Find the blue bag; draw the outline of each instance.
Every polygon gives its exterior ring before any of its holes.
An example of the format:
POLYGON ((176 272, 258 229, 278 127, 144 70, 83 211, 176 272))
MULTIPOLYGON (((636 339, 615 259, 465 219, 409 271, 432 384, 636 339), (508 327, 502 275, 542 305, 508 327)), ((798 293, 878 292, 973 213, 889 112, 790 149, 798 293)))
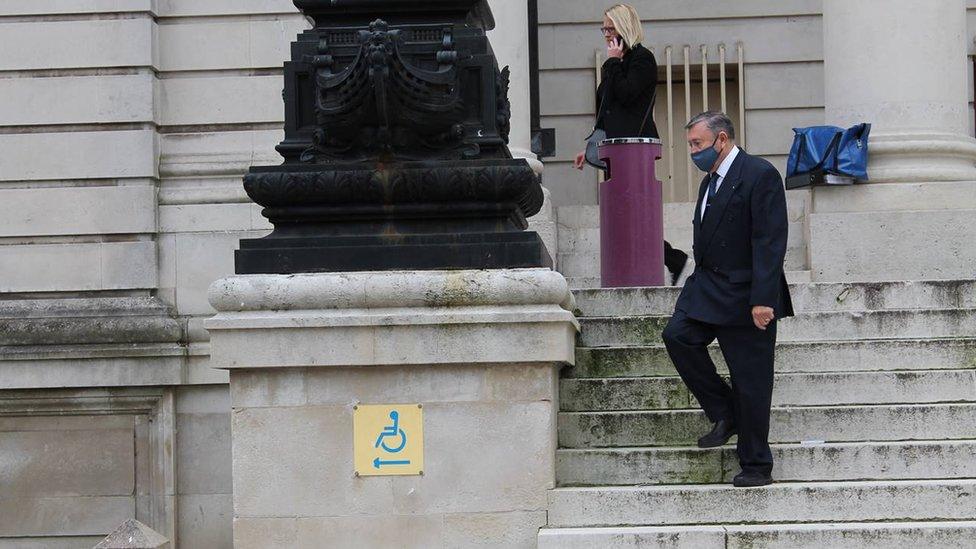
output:
POLYGON ((868 140, 871 124, 861 123, 845 130, 834 126, 817 126, 793 129, 795 134, 787 165, 787 177, 814 172, 851 177, 863 180, 867 180, 868 140))

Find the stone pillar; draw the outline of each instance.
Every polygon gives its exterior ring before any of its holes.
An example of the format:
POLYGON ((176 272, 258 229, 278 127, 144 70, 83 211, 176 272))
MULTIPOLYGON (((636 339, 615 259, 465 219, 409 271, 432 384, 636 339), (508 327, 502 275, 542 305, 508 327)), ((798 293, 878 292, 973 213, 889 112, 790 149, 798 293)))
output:
POLYGON ((864 121, 872 122, 870 178, 872 182, 943 181, 976 180, 976 142, 968 136, 966 0, 824 0, 825 115, 828 123, 846 127, 864 121))
MULTIPOLYGON (((509 149, 515 158, 525 158, 536 173, 542 174, 544 167, 531 150, 531 127, 528 26, 527 4, 525 0, 489 0, 496 26, 488 35, 500 67, 508 66, 510 71, 509 99, 511 104, 511 126, 509 140, 509 149)), ((530 219, 530 230, 538 232, 554 261, 557 257, 557 227, 549 190, 543 186, 545 200, 542 209, 530 219)))
POLYGON ((495 19, 495 29, 487 33, 500 68, 508 65, 510 72, 509 98, 511 105, 511 121, 509 141, 509 148, 514 157, 526 159, 537 173, 542 173, 543 165, 531 151, 530 81, 529 74, 528 25, 527 4, 525 0, 490 0, 489 4, 495 19))
POLYGON ((966 9, 965 0, 824 0, 825 119, 828 124, 846 127, 862 121, 873 124, 869 148, 869 182, 848 187, 814 189, 810 230, 810 260, 813 280, 890 280, 973 277, 976 248, 971 242, 972 227, 976 221, 976 141, 968 136, 966 9))
POLYGON ((577 324, 572 314, 572 297, 562 276, 546 269, 396 272, 234 276, 217 282, 210 289, 211 304, 220 312, 208 322, 214 367, 229 369, 233 416, 234 536, 236 549, 275 547, 458 547, 479 544, 502 547, 535 547, 537 531, 547 521, 547 491, 553 487, 559 365, 573 362, 577 324), (353 462, 353 407, 370 404, 421 404, 423 412, 424 470, 419 476, 357 476, 353 462))

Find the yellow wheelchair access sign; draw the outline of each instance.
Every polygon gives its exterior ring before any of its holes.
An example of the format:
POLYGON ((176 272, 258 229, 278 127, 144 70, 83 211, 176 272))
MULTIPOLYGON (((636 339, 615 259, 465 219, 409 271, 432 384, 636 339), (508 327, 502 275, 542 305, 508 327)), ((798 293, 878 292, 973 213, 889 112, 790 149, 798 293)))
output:
POLYGON ((356 405, 353 410, 354 464, 356 476, 415 475, 423 475, 423 410, 421 404, 397 404, 393 405, 356 405))

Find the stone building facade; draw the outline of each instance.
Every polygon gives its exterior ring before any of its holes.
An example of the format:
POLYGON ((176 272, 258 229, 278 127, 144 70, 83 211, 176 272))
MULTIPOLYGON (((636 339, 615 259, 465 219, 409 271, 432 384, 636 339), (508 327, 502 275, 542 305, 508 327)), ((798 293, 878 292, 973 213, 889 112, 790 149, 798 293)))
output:
MULTIPOLYGON (((274 147, 282 137, 281 67, 292 38, 308 25, 289 0, 6 0, 0 7, 0 348, 0 547, 90 547, 125 519, 134 516, 186 549, 232 546, 231 423, 227 372, 210 368, 207 289, 212 282, 233 272, 233 252, 239 239, 264 235, 270 227, 240 185, 248 165, 278 163, 274 147)), ((691 73, 701 75, 701 44, 713 60, 721 44, 730 52, 742 45, 742 73, 730 66, 726 84, 743 90, 741 109, 748 149, 784 169, 793 126, 852 122, 859 110, 845 108, 845 94, 865 74, 877 83, 886 73, 856 63, 825 72, 825 56, 841 60, 846 53, 825 48, 824 19, 859 21, 880 13, 840 13, 832 0, 747 0, 725 3, 644 0, 633 2, 646 21, 647 43, 660 58, 689 44, 691 73)), ((538 112, 542 127, 556 128, 556 156, 537 161, 531 152, 529 32, 523 0, 491 0, 499 26, 491 35, 500 64, 512 66, 512 150, 541 172, 551 200, 532 224, 546 239, 562 273, 576 286, 590 286, 598 274, 597 180, 593 171, 573 171, 570 162, 592 123, 601 5, 575 0, 538 0, 538 112)), ((905 174, 892 167, 895 193, 879 199, 876 188, 865 188, 852 200, 834 194, 790 191, 791 241, 787 268, 796 281, 972 278, 973 252, 961 236, 939 237, 968 227, 976 208, 972 171, 905 174), (826 245, 839 235, 874 234, 878 248, 891 243, 875 230, 887 217, 899 220, 904 251, 932 241, 947 252, 924 260, 949 267, 934 271, 919 261, 898 272, 898 264, 874 257, 859 269, 851 252, 826 245), (921 226, 911 216, 920 203, 939 212, 921 226)), ((958 1, 932 12, 938 19, 920 29, 957 25, 965 36, 914 35, 903 43, 906 72, 918 71, 920 87, 952 106, 939 132, 972 135, 972 64, 967 61, 976 33, 976 0, 958 1), (926 66, 957 65, 958 81, 931 81, 926 66)), ((667 206, 669 239, 688 247, 690 206, 678 199, 667 206)), ((932 150, 939 149, 914 121, 908 128, 878 126, 932 150)), ((972 145, 960 137, 945 163, 972 167, 972 145)), ((686 158, 680 135, 682 99, 675 99, 675 159, 686 158)), ((675 52, 675 94, 681 93, 683 69, 675 52)), ((905 112, 878 112, 882 122, 897 121, 905 112)), ((665 102, 660 102, 654 117, 665 120, 665 102)), ((694 91, 694 111, 702 106, 700 92, 694 91)))

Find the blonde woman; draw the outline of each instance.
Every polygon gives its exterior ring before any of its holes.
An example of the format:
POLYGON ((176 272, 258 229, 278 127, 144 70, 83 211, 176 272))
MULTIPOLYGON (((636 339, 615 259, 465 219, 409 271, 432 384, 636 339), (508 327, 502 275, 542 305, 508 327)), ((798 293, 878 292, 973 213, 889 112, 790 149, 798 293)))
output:
MULTIPOLYGON (((601 83, 597 91, 597 115, 594 127, 605 131, 607 138, 628 137, 645 137, 658 138, 659 134, 653 119, 653 109, 657 84, 657 64, 653 53, 643 46, 644 34, 641 20, 636 10, 628 4, 616 4, 605 11, 601 30, 607 49, 607 58, 601 69, 601 83)), ((686 253, 671 247, 669 243, 665 242, 665 263, 671 274, 671 284, 681 285, 690 273, 691 263, 686 253)), ((581 170, 585 162, 585 149, 577 155, 573 166, 581 170)))

